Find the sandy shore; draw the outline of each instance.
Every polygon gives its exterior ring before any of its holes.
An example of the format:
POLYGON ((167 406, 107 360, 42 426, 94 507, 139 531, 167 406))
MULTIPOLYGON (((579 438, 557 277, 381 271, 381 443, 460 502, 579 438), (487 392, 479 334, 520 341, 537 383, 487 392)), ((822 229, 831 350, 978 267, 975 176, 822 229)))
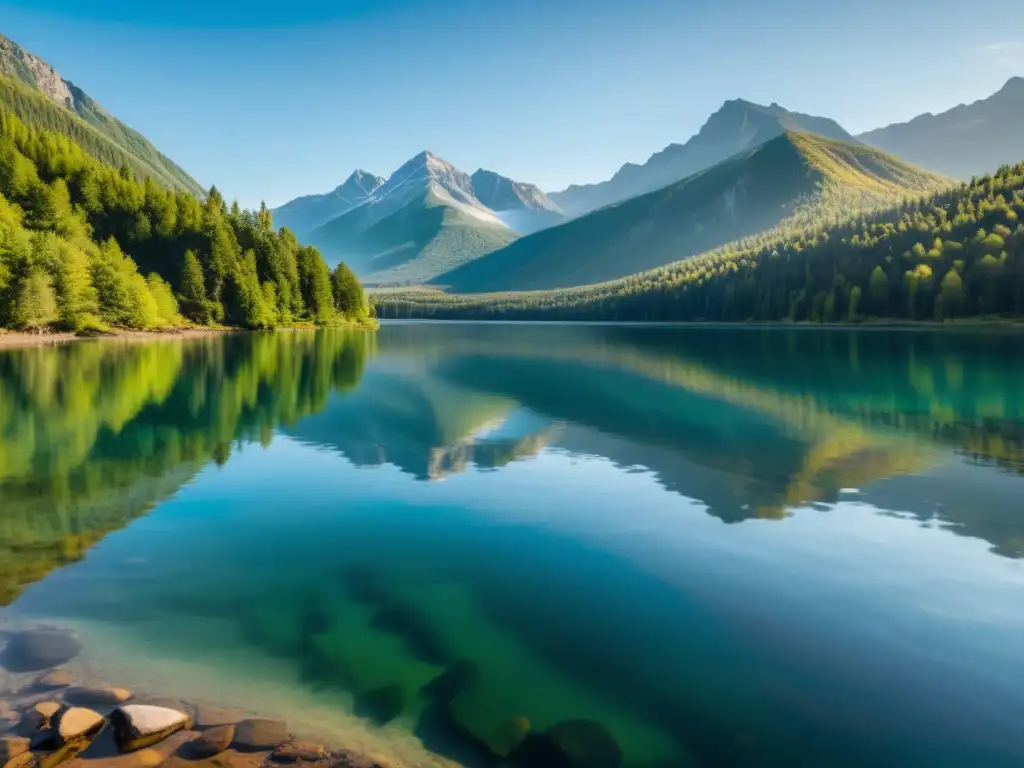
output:
POLYGON ((119 331, 93 336, 78 336, 72 333, 45 333, 41 334, 9 331, 0 329, 0 349, 55 346, 77 341, 116 340, 144 341, 160 339, 188 339, 229 333, 240 332, 236 329, 226 328, 180 328, 157 331, 119 331))

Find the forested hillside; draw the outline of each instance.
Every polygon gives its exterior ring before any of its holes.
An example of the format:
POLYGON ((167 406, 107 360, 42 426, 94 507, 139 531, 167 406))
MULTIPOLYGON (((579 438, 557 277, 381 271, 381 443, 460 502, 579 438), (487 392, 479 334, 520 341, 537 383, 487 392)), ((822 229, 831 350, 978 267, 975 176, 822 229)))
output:
POLYGON ((1024 163, 944 192, 830 226, 809 226, 801 231, 770 233, 684 261, 609 283, 559 291, 453 296, 438 291, 394 292, 377 296, 380 316, 495 319, 565 319, 659 321, 856 321, 868 318, 939 320, 973 317, 1024 317, 1024 163))
POLYGON ((370 314, 359 283, 344 264, 331 273, 316 248, 301 246, 287 228, 275 232, 269 211, 252 212, 229 206, 214 187, 202 201, 183 189, 172 190, 147 177, 140 180, 128 164, 118 169, 104 164, 75 140, 79 135, 31 127, 9 111, 0 108, 0 327, 40 330, 53 327, 83 332, 111 327, 148 328, 179 325, 186 322, 260 328, 301 323, 327 324, 339 319, 364 322, 370 314))
MULTIPOLYGON (((200 194, 204 191, 194 179, 174 162, 160 152, 143 136, 106 112, 103 107, 77 86, 65 79, 46 62, 0 34, 0 104, 13 112, 32 127, 54 129, 75 137, 87 151, 99 150, 105 154, 115 149, 138 174, 152 177, 166 185, 200 194)), ((119 166, 126 161, 119 159, 114 164, 119 166)))

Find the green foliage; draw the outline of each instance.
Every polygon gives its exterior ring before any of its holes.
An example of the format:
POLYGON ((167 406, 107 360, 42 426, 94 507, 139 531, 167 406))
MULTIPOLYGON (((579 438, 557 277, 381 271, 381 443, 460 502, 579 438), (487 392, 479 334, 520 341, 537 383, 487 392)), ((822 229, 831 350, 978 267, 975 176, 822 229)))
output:
POLYGON ((0 325, 23 327, 15 311, 25 284, 33 270, 47 274, 57 305, 57 316, 46 322, 74 331, 108 326, 145 329, 180 325, 187 321, 200 324, 224 322, 253 329, 300 322, 364 321, 366 312, 336 313, 328 268, 316 249, 300 246, 289 230, 274 231, 269 210, 243 211, 236 204, 229 208, 215 187, 202 202, 188 192, 161 187, 151 176, 138 181, 129 165, 116 169, 101 164, 69 136, 32 128, 0 107, 0 325))
POLYGON ((855 287, 867 299, 855 303, 858 316, 919 320, 990 316, 1021 317, 1024 313, 1024 195, 1024 163, 940 193, 834 223, 826 219, 798 230, 770 233, 751 242, 730 245, 684 261, 608 283, 564 290, 454 296, 438 291, 392 291, 375 296, 381 317, 681 321, 737 321, 782 320, 823 322, 850 318, 855 287))
POLYGON ((33 269, 23 281, 19 292, 14 314, 15 323, 19 326, 28 330, 40 331, 45 327, 57 320, 57 304, 50 277, 40 269, 33 269))
POLYGON ((369 307, 364 290, 353 272, 344 262, 340 262, 330 276, 335 310, 343 316, 352 317, 367 317, 369 313, 369 307))

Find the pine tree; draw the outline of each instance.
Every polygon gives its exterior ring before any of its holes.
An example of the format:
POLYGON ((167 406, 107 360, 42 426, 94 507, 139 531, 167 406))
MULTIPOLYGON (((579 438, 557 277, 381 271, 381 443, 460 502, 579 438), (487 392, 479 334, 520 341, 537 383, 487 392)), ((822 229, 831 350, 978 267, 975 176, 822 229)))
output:
POLYGON ((366 297, 361 285, 353 272, 344 262, 340 262, 331 275, 331 282, 335 309, 342 316, 349 319, 361 319, 367 317, 369 313, 366 297))
POLYGON ((187 250, 184 256, 178 296, 181 310, 186 317, 199 324, 209 324, 212 320, 212 314, 209 309, 205 292, 203 270, 193 250, 187 250))
POLYGON ((50 277, 39 268, 32 270, 25 279, 19 291, 14 315, 16 324, 20 327, 42 333, 43 329, 58 319, 58 308, 50 277))

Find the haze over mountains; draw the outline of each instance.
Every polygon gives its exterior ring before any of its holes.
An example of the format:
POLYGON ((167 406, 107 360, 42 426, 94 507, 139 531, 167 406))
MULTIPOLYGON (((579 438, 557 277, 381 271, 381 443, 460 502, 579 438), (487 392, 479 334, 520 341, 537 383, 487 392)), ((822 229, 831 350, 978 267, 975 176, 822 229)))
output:
POLYGON ((672 144, 654 155, 643 165, 627 163, 607 182, 571 187, 550 197, 571 215, 579 215, 665 186, 708 168, 736 154, 764 143, 786 132, 805 132, 839 140, 854 141, 853 137, 833 120, 789 111, 775 103, 766 107, 739 99, 725 102, 719 110, 710 116, 699 132, 683 144, 672 144))
POLYGON ((1015 163, 1024 158, 1024 77, 1013 77, 993 96, 966 105, 962 104, 937 115, 926 113, 906 123, 898 123, 861 134, 858 139, 870 145, 899 156, 911 162, 961 180, 993 172, 1001 165, 1015 163))

